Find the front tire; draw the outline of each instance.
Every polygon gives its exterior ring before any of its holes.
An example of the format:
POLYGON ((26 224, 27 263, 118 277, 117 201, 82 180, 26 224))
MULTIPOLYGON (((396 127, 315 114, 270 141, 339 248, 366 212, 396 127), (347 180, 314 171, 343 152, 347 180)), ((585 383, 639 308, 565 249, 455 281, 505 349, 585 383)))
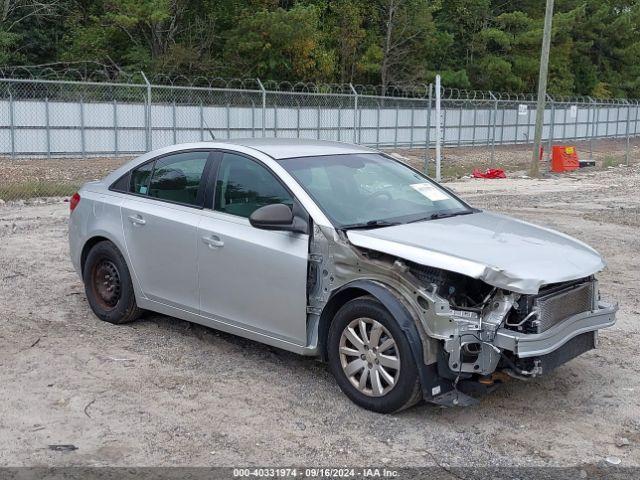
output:
POLYGON ((417 368, 405 334, 385 307, 373 297, 360 297, 346 303, 336 314, 330 327, 327 345, 330 369, 342 391, 356 404, 366 409, 381 413, 391 413, 410 407, 420 399, 420 385, 417 368))
POLYGON ((94 246, 87 255, 83 271, 83 279, 88 303, 97 317, 104 321, 115 324, 122 324, 134 321, 141 315, 142 310, 137 307, 133 286, 128 268, 124 258, 116 246, 111 241, 101 241, 94 246))

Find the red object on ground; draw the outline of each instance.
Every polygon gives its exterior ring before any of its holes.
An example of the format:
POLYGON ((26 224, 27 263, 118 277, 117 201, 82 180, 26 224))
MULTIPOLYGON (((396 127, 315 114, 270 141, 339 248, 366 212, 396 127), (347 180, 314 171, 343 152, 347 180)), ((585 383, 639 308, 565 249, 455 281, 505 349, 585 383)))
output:
POLYGON ((487 169, 484 173, 477 169, 474 169, 472 173, 472 178, 476 178, 495 179, 506 178, 506 175, 503 169, 487 169))
POLYGON ((552 149, 551 170, 554 172, 570 171, 578 169, 580 165, 576 149, 574 146, 553 146, 552 149))

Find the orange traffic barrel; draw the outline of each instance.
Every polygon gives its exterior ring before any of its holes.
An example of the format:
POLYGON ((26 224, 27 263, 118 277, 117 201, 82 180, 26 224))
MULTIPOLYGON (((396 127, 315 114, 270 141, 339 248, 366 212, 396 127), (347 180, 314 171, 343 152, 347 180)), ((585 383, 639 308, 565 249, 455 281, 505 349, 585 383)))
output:
POLYGON ((553 146, 552 149, 551 170, 554 172, 560 172, 576 170, 581 166, 578 157, 577 152, 574 146, 553 146))

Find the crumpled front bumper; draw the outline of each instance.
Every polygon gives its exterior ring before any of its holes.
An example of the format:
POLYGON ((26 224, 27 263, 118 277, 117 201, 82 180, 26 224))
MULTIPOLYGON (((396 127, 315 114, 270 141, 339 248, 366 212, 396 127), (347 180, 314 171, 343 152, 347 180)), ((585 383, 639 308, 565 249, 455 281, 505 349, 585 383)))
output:
POLYGON ((541 357, 555 351, 577 336, 589 332, 593 332, 614 325, 616 321, 615 315, 619 305, 600 301, 596 310, 581 313, 570 317, 539 334, 526 334, 503 328, 499 329, 493 342, 496 347, 513 352, 519 358, 541 357))

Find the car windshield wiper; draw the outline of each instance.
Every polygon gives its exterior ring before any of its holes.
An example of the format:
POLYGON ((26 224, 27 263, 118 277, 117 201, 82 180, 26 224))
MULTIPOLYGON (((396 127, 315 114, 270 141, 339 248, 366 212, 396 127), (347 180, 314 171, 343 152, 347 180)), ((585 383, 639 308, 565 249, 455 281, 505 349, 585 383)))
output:
POLYGON ((341 229, 345 230, 358 229, 364 229, 379 228, 383 227, 399 225, 401 223, 396 221, 395 222, 383 220, 370 220, 372 221, 357 223, 349 224, 341 226, 341 229))
POLYGON ((463 210, 465 211, 451 212, 436 212, 428 216, 419 218, 406 223, 414 223, 422 221, 440 219, 452 217, 462 215, 466 215, 470 214, 475 213, 475 210, 463 210))

